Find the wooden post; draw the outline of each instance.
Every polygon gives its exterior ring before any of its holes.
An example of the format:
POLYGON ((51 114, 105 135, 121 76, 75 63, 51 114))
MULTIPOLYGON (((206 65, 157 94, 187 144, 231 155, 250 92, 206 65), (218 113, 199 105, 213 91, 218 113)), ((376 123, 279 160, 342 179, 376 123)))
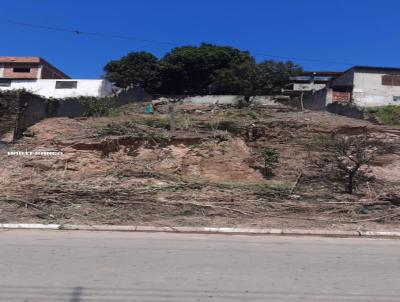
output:
POLYGON ((300 102, 301 104, 301 110, 304 111, 303 96, 304 92, 301 92, 300 102))
POLYGON ((17 106, 16 111, 16 115, 14 127, 13 136, 13 140, 14 142, 20 138, 20 122, 21 116, 23 111, 22 106, 20 94, 20 91, 17 91, 16 94, 16 102, 17 106))

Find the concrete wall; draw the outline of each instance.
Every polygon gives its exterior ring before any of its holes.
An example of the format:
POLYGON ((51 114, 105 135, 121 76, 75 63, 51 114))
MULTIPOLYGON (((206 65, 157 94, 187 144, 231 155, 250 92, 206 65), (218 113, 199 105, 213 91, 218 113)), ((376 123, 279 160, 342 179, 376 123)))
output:
POLYGON ((400 97, 400 86, 396 86, 382 85, 382 76, 387 73, 358 72, 355 72, 354 81, 353 95, 354 105, 361 107, 370 107, 383 106, 391 104, 400 105, 400 100, 396 101, 395 102, 394 97, 400 97))
POLYGON ((326 106, 332 101, 332 89, 326 88, 325 88, 318 91, 305 93, 303 96, 303 104, 304 108, 314 110, 318 110, 322 111, 326 110, 326 106))
POLYGON ((17 118, 17 125, 16 129, 17 133, 14 135, 18 138, 21 137, 23 131, 27 128, 33 125, 37 122, 47 117, 47 111, 48 105, 46 101, 39 96, 30 94, 22 93, 20 97, 20 103, 21 105, 19 114, 17 118))
MULTIPOLYGON (((243 96, 233 95, 206 95, 202 96, 190 96, 183 98, 183 102, 187 103, 206 104, 225 104, 236 105, 241 100, 243 100, 243 96)), ((253 101, 254 103, 261 104, 276 104, 275 100, 276 96, 256 96, 253 101)), ((159 99, 161 101, 169 99, 163 97, 159 99)))
POLYGON ((143 92, 142 88, 135 88, 131 91, 137 92, 127 99, 119 100, 118 96, 101 98, 89 97, 64 98, 62 99, 48 98, 25 91, 16 91, 12 90, 4 91, 0 91, 0 136, 14 129, 14 138, 20 138, 26 129, 43 119, 53 117, 69 117, 71 118, 84 116, 90 114, 97 114, 98 110, 121 106, 128 103, 139 101, 134 97, 141 97, 143 92))
POLYGON ((24 89, 30 92, 44 97, 51 98, 64 98, 85 96, 98 97, 103 97, 112 95, 113 88, 112 84, 106 80, 84 80, 80 79, 76 80, 66 80, 44 79, 40 79, 38 80, 12 80, 11 86, 7 87, 0 87, 0 90, 9 90, 24 89), (77 88, 57 89, 56 86, 56 81, 77 81, 77 88))
POLYGON ((46 100, 39 96, 24 92, 15 93, 11 92, 7 93, 0 93, 0 136, 13 130, 15 137, 20 137, 25 129, 34 124, 48 115, 47 111, 48 107, 46 100))
POLYGON ((85 99, 63 99, 59 100, 55 99, 47 99, 40 96, 22 90, 19 94, 19 100, 16 93, 15 98, 17 101, 19 107, 17 116, 15 120, 14 134, 14 138, 20 138, 26 129, 43 119, 51 117, 79 117, 84 115, 86 108, 84 103, 85 99))
POLYGON ((19 106, 15 93, 0 93, 0 140, 3 135, 10 132, 14 129, 19 106))
POLYGON ((86 109, 85 108, 84 104, 76 99, 65 99, 63 100, 58 100, 49 103, 47 111, 47 117, 70 117, 68 118, 80 117, 84 115, 86 109))
POLYGON ((305 91, 316 90, 320 90, 326 87, 326 84, 314 83, 315 84, 309 83, 294 83, 293 86, 293 90, 298 91, 305 91))
POLYGON ((332 103, 327 105, 326 109, 327 111, 332 113, 349 117, 359 119, 365 119, 365 112, 361 109, 355 106, 353 106, 349 104, 345 104, 339 103, 335 102, 337 103, 332 103))
POLYGON ((146 92, 143 88, 137 87, 129 87, 131 88, 121 89, 121 90, 117 92, 116 99, 116 106, 121 106, 129 103, 136 102, 143 102, 150 101, 152 100, 152 96, 146 92))

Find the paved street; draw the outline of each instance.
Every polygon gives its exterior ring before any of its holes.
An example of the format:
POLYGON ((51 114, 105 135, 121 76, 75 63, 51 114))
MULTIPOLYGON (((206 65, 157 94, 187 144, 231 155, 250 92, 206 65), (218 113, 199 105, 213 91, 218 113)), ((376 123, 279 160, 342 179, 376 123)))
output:
POLYGON ((92 232, 26 231, 2 231, 0 233, 0 301, 22 301, 26 302, 63 301, 74 302, 97 301, 276 301, 400 301, 400 241, 389 240, 276 237, 258 237, 214 235, 92 232))

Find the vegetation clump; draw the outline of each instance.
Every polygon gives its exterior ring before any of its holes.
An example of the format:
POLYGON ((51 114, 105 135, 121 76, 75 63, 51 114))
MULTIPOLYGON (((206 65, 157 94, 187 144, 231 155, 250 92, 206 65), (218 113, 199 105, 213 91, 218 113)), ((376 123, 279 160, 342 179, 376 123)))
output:
POLYGON ((386 105, 388 106, 383 106, 378 108, 370 109, 368 112, 369 115, 374 117, 380 122, 384 124, 391 125, 400 125, 400 106, 394 105, 386 105))
POLYGON ((109 113, 112 106, 112 100, 113 99, 109 98, 86 97, 81 99, 81 103, 82 103, 84 107, 84 111, 83 115, 89 117, 94 117, 107 116, 109 113))
POLYGON ((265 178, 269 178, 273 176, 273 170, 278 162, 279 162, 279 159, 280 155, 278 150, 273 148, 267 147, 263 148, 262 147, 259 151, 260 155, 263 160, 264 166, 263 171, 265 178))
POLYGON ((129 135, 133 134, 133 129, 126 126, 120 123, 118 123, 112 122, 98 129, 96 133, 97 136, 116 136, 129 135))

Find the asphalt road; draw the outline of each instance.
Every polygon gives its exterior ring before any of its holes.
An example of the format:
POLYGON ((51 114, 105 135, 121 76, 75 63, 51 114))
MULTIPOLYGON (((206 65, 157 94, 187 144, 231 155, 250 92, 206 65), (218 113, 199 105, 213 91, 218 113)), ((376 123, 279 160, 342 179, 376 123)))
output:
POLYGON ((38 231, 4 231, 0 232, 0 301, 22 301, 26 302, 65 301, 71 302, 102 301, 275 301, 400 301, 400 241, 391 240, 314 238, 306 237, 257 237, 212 235, 135 233, 38 231))

